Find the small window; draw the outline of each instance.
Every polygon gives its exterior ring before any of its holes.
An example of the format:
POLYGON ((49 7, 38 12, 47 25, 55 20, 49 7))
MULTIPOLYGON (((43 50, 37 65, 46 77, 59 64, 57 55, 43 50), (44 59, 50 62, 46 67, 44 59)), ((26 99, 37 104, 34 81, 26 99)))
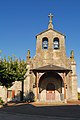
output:
POLYGON ((59 39, 58 38, 54 38, 53 43, 54 50, 55 49, 59 49, 59 39))
POLYGON ((42 43, 42 49, 48 49, 48 39, 47 38, 43 38, 42 43))

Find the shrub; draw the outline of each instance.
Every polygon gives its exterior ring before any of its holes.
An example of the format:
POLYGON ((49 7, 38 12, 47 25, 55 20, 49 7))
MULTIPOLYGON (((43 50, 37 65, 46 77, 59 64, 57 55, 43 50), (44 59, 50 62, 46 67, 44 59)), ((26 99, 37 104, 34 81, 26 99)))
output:
POLYGON ((34 94, 32 91, 30 91, 27 97, 27 101, 30 102, 34 102, 34 97, 35 99, 34 94))
POLYGON ((80 93, 78 93, 78 100, 80 100, 80 93))
POLYGON ((4 102, 0 96, 0 104, 3 105, 4 103, 4 102))

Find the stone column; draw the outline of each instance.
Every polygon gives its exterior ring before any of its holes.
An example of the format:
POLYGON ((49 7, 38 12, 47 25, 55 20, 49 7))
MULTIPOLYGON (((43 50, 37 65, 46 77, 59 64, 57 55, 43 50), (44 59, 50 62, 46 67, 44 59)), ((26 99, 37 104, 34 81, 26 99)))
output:
POLYGON ((66 97, 66 73, 63 73, 64 78, 63 76, 64 86, 64 102, 66 103, 67 102, 66 97))
POLYGON ((36 74, 36 98, 38 102, 38 71, 36 74))
POLYGON ((74 58, 74 51, 72 49, 70 58, 71 66, 71 71, 72 69, 71 76, 71 91, 72 93, 71 100, 73 100, 77 101, 78 100, 77 89, 78 85, 77 81, 76 68, 76 62, 74 58))

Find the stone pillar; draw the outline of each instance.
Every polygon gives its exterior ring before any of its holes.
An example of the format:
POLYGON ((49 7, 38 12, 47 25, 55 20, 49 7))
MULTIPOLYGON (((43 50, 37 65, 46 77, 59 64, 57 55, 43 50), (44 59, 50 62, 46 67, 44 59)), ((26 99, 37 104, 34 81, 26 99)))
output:
POLYGON ((28 63, 27 67, 27 71, 25 75, 26 79, 25 77, 24 84, 24 93, 26 94, 30 92, 31 85, 30 84, 30 65, 28 63))
POLYGON ((38 71, 36 74, 36 98, 38 102, 38 71))
POLYGON ((77 81, 76 68, 76 63, 74 59, 74 51, 72 49, 70 58, 71 66, 71 71, 72 69, 71 76, 71 83, 72 89, 71 87, 72 95, 71 97, 73 97, 70 99, 74 100, 78 100, 77 89, 77 81))
POLYGON ((73 61, 71 63, 71 71, 72 69, 71 77, 72 89, 72 100, 78 100, 77 89, 77 81, 76 68, 76 63, 77 62, 73 61))
POLYGON ((66 73, 63 73, 63 77, 64 87, 64 102, 66 103, 67 102, 66 93, 66 73))

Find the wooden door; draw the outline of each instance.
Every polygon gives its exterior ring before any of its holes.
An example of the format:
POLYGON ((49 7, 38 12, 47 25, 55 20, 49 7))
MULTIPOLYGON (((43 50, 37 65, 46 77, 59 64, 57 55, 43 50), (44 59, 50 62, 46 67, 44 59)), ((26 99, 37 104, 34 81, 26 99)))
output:
POLYGON ((55 87, 53 83, 48 83, 47 87, 46 88, 46 100, 55 100, 55 87))

